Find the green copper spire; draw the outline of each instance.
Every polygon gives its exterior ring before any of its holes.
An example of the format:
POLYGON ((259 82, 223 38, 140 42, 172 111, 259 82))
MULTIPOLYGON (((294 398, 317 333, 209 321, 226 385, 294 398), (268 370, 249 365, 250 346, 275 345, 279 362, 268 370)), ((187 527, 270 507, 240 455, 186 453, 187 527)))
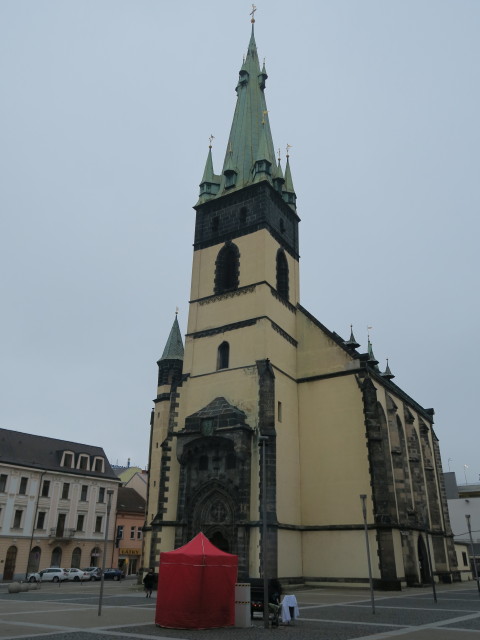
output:
POLYGON ((164 350, 160 361, 170 359, 183 360, 184 352, 183 343, 177 317, 176 315, 164 350))
POLYGON ((215 196, 218 192, 220 184, 220 176, 215 176, 213 169, 212 155, 211 151, 212 147, 210 143, 204 171, 200 186, 199 202, 203 202, 215 196))
POLYGON ((285 201, 296 211, 296 196, 294 188, 293 183, 289 161, 289 155, 288 153, 289 145, 287 145, 287 150, 285 174, 285 178, 284 191, 283 196, 285 201))
MULTIPOLYGON (((248 47, 248 51, 239 74, 239 80, 236 88, 237 100, 222 173, 224 177, 220 188, 220 193, 233 188, 241 188, 253 182, 256 175, 258 181, 258 172, 254 171, 256 162, 259 159, 269 163, 270 167, 274 164, 275 155, 270 127, 266 114, 268 113, 264 94, 265 83, 267 78, 265 67, 260 67, 254 33, 254 26, 252 21, 252 31, 248 47), (227 173, 232 170, 236 172, 233 183, 227 173)), ((262 179, 267 179, 271 182, 271 173, 262 172, 262 179)))

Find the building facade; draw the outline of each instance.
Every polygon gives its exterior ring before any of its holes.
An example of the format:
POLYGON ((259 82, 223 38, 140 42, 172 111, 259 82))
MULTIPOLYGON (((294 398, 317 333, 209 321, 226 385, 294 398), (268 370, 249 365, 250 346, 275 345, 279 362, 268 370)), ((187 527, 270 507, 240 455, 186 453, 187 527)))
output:
POLYGON ((107 520, 107 508, 110 502, 111 517, 109 522, 106 566, 112 557, 114 542, 114 517, 119 481, 113 472, 103 450, 98 447, 0 429, 0 580, 24 579, 27 573, 51 566, 74 567, 101 566, 107 520))
POLYGON ((257 577, 263 572, 289 582, 312 580, 324 583, 369 583, 362 505, 364 495, 375 586, 387 589, 428 582, 432 575, 447 582, 458 576, 444 492, 439 445, 433 429, 433 410, 423 407, 393 383, 390 368, 380 372, 370 342, 366 353, 359 352, 353 333, 345 339, 328 329, 301 305, 299 291, 299 219, 288 154, 284 168, 275 156, 265 99, 266 69, 260 66, 252 23, 252 33, 236 89, 237 102, 221 174, 215 174, 210 146, 197 201, 189 317, 184 349, 176 317, 160 361, 156 401, 152 412, 145 550, 145 564, 158 567, 159 552, 174 549, 201 531, 219 548, 239 555, 239 578, 257 577), (266 512, 266 537, 262 541, 262 507, 266 512))
POLYGON ((134 575, 139 571, 142 566, 143 534, 143 529, 145 517, 145 499, 136 491, 132 488, 124 487, 119 487, 118 492, 117 506, 115 518, 115 548, 112 561, 112 567, 118 567, 124 572, 125 576, 134 575))

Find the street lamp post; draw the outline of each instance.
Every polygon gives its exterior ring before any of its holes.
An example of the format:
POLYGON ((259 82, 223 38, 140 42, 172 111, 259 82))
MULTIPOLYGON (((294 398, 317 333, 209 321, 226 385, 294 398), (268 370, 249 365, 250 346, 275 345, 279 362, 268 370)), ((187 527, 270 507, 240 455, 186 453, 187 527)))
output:
POLYGON ((265 453, 268 437, 266 436, 259 436, 259 444, 262 450, 261 461, 262 482, 261 485, 261 502, 262 524, 262 565, 264 593, 264 627, 269 629, 269 603, 268 584, 267 561, 267 516, 266 493, 267 487, 265 453))
POLYGON ((367 519, 366 508, 366 502, 367 494, 361 494, 360 497, 362 504, 362 510, 363 514, 365 535, 367 555, 368 567, 370 589, 371 595, 371 599, 372 613, 375 614, 375 609, 374 594, 372 574, 370 553, 368 533, 367 519))
POLYGON ((480 585, 479 581, 478 574, 476 559, 471 528, 471 524, 470 520, 471 516, 468 514, 465 516, 467 523, 468 530, 469 534, 472 553, 475 579, 477 584, 477 588, 479 592, 480 597, 480 585))
POLYGON ((104 574, 107 549, 108 536, 109 520, 111 508, 111 502, 114 491, 110 489, 107 492, 108 500, 107 498, 106 520, 105 527, 104 546, 102 558, 102 562, 101 583, 100 588, 99 601, 98 616, 101 616, 103 594, 104 582, 104 574))

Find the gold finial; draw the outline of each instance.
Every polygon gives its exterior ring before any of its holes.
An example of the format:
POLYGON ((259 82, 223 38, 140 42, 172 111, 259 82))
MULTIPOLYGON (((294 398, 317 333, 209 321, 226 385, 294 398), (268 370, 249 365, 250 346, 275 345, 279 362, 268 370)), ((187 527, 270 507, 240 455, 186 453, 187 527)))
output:
POLYGON ((209 146, 210 150, 212 147, 212 141, 215 139, 215 135, 214 137, 212 133, 209 138, 209 146))
POLYGON ((293 146, 287 143, 286 148, 286 157, 289 158, 289 149, 293 146))
POLYGON ((252 11, 250 12, 251 18, 251 22, 252 24, 255 23, 255 19, 254 15, 257 9, 257 8, 253 3, 252 5, 252 11))
POLYGON ((179 311, 179 308, 180 307, 176 306, 176 313, 175 311, 176 315, 178 315, 179 311))

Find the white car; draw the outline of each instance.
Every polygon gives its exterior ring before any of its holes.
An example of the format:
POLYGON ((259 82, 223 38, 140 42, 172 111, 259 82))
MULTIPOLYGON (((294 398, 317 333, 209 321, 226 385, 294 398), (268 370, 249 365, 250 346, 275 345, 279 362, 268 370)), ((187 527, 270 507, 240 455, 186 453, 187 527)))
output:
POLYGON ((41 577, 39 573, 35 572, 33 572, 27 574, 26 580, 31 583, 38 582, 40 582, 41 581, 41 577))
POLYGON ((72 581, 89 581, 91 578, 91 574, 78 568, 67 568, 66 570, 67 576, 67 580, 72 581))
POLYGON ((64 568, 55 567, 51 567, 40 571, 40 577, 42 582, 51 581, 55 582, 59 582, 67 580, 68 574, 64 568))

